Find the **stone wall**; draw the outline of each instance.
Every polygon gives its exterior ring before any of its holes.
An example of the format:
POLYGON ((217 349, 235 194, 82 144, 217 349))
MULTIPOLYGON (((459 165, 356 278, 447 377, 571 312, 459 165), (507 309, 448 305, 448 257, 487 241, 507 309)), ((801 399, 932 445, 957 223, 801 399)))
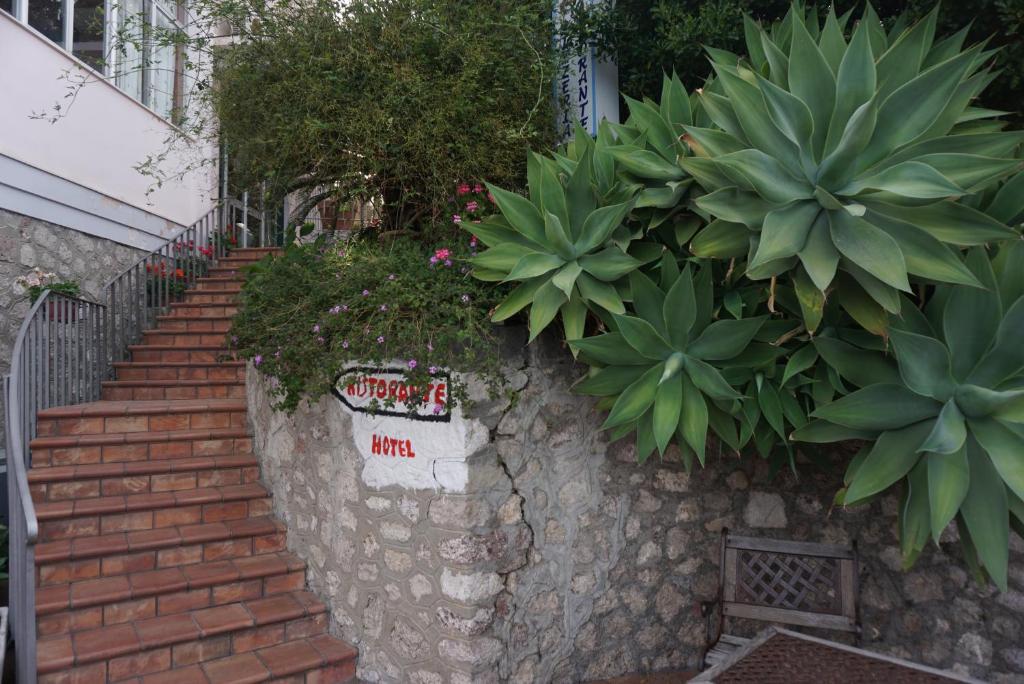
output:
MULTIPOLYGON (((86 298, 98 301, 107 282, 144 255, 140 250, 51 223, 0 209, 0 377, 9 371, 13 344, 29 307, 28 297, 15 285, 15 279, 37 267, 45 271, 56 273, 62 280, 77 282, 86 298)), ((3 444, 3 417, 0 415, 0 448, 3 444)))
MULTIPOLYGON (((581 372, 558 346, 547 339, 509 361, 515 396, 511 402, 482 402, 474 416, 491 431, 491 442, 470 457, 470 482, 464 493, 367 488, 359 477, 363 459, 351 444, 349 416, 334 397, 326 397, 288 417, 271 411, 263 382, 250 370, 250 410, 265 479, 274 491, 276 511, 287 521, 292 549, 310 561, 310 584, 331 606, 336 631, 360 647, 360 677, 373 682, 582 682, 638 672, 697 668, 705 642, 700 602, 715 597, 720 531, 833 543, 857 541, 859 548, 863 647, 999 682, 1024 682, 1024 544, 1012 539, 1010 592, 978 587, 963 569, 954 537, 925 552, 911 571, 902 572, 895 528, 897 499, 891 495, 863 508, 828 510, 843 468, 839 455, 827 471, 804 466, 798 479, 786 471, 770 481, 767 465, 758 459, 710 453, 708 467, 688 475, 672 454, 637 467, 630 442, 607 444, 590 400, 572 395, 568 387, 581 372)), ((738 622, 732 632, 751 634, 764 625, 738 622)))

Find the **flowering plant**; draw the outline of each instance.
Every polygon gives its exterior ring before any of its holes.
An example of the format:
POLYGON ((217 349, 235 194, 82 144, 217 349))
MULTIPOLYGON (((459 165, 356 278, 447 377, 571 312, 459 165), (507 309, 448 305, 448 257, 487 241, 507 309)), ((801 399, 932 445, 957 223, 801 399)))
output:
MULTIPOLYGON (((210 245, 201 245, 192 240, 174 242, 170 257, 154 257, 154 261, 146 264, 145 268, 147 276, 147 295, 151 306, 161 303, 163 298, 168 297, 173 302, 181 299, 189 285, 189 276, 204 277, 208 272, 209 262, 214 256, 213 237, 210 245)), ((229 227, 228 239, 233 239, 229 227)))
POLYGON ((30 303, 35 303, 42 294, 47 290, 70 297, 78 297, 80 293, 80 286, 74 281, 59 281, 57 273, 45 272, 37 267, 30 272, 15 279, 16 286, 28 295, 30 303))
MULTIPOLYGON (((473 278, 467 261, 475 250, 472 238, 446 230, 431 237, 403 237, 386 243, 369 234, 338 243, 319 238, 311 244, 289 246, 284 255, 253 266, 242 290, 241 307, 231 330, 231 343, 241 357, 251 360, 263 373, 276 379, 279 409, 293 410, 302 398, 322 397, 340 380, 356 380, 345 373, 347 368, 373 366, 401 369, 407 387, 424 387, 447 369, 471 371, 483 377, 495 393, 500 385, 498 342, 488 314, 505 292, 473 278)), ((450 380, 446 408, 467 401, 465 383, 454 375, 450 380)), ((386 398, 382 403, 393 405, 395 398, 386 398)))

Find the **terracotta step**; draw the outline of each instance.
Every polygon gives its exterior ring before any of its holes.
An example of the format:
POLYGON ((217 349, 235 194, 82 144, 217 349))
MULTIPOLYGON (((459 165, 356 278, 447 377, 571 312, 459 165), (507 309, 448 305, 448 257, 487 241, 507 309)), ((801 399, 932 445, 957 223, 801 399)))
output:
POLYGON ((226 335, 224 331, 217 332, 213 331, 206 332, 200 331, 180 331, 159 329, 143 331, 142 345, 147 346, 187 347, 226 346, 226 335))
POLYGON ((44 541, 93 537, 118 532, 146 530, 257 517, 269 514, 272 506, 269 492, 258 482, 243 484, 201 488, 184 488, 190 481, 195 481, 185 475, 177 483, 183 488, 137 494, 103 496, 54 501, 41 501, 35 504, 39 524, 39 540, 44 541))
POLYGON ((92 537, 39 543, 36 547, 36 562, 40 570, 40 578, 46 577, 49 582, 97 577, 102 568, 112 564, 132 562, 137 555, 155 553, 154 567, 160 568, 285 551, 285 528, 272 517, 264 517, 128 532, 120 532, 92 537), (54 566, 44 573, 44 566, 54 566))
POLYGON ((165 315, 156 317, 157 329, 161 331, 204 332, 218 332, 225 333, 230 329, 233 318, 232 316, 199 316, 165 315))
MULTIPOLYGON (((146 673, 147 665, 142 664, 152 660, 151 651, 189 645, 197 651, 205 643, 223 635, 230 638, 229 654, 249 653, 255 645, 263 647, 285 643, 289 629, 297 639, 323 634, 325 625, 321 621, 309 620, 325 613, 326 607, 309 592, 298 591, 274 596, 96 628, 38 639, 38 669, 40 676, 100 661, 108 661, 107 681, 119 681, 146 673), (139 656, 145 654, 149 657, 126 660, 126 656, 139 656)), ((173 661, 173 652, 170 659, 162 669, 168 669, 173 661)))
POLYGON ((273 246, 268 247, 239 247, 231 248, 228 252, 228 257, 240 257, 248 255, 252 255, 261 256, 270 253, 275 253, 275 254, 283 252, 283 247, 273 246))
POLYGON ((236 380, 243 383, 245 379, 245 363, 241 361, 197 362, 117 362, 113 363, 118 381, 137 381, 146 380, 161 381, 184 380, 222 381, 236 380))
POLYGON ((146 362, 176 362, 206 364, 230 360, 232 352, 223 343, 218 345, 169 346, 165 345, 129 345, 128 349, 133 361, 146 362))
MULTIPOLYGON (((198 457, 223 456, 251 453, 251 438, 247 429, 241 425, 203 429, 51 436, 38 437, 30 443, 33 468, 96 464, 112 464, 150 460, 187 459, 198 457)), ((222 419, 225 414, 209 414, 222 419)))
POLYGON ((195 302, 191 303, 181 302, 172 302, 170 305, 171 315, 180 316, 195 316, 199 317, 214 316, 233 316, 237 313, 238 307, 236 303, 207 303, 195 302))
POLYGON ((246 600, 252 600, 303 590, 305 585, 305 563, 291 553, 283 552, 250 557, 155 570, 145 570, 68 583, 54 584, 37 589, 36 605, 39 636, 48 636, 194 610, 246 600))
POLYGON ((242 283, 244 282, 244 276, 223 276, 217 275, 217 276, 197 278, 195 289, 203 291, 228 291, 237 292, 241 290, 242 283))
POLYGON ((103 401, 46 409, 38 412, 37 431, 38 436, 102 435, 206 429, 235 427, 244 428, 247 423, 245 399, 209 399, 205 400, 103 401))
POLYGON ((240 289, 236 290, 217 290, 213 291, 189 290, 184 293, 184 304, 206 303, 215 304, 233 304, 237 302, 238 296, 240 289))
POLYGON ((105 463, 32 468, 27 475, 33 499, 40 502, 50 501, 79 500, 105 496, 141 494, 180 490, 189 487, 201 488, 244 484, 259 481, 259 464, 254 456, 246 454, 208 457, 105 463))
POLYGON ((213 267, 207 270, 210 277, 231 277, 238 276, 244 278, 245 274, 241 269, 250 263, 257 263, 253 261, 254 262, 230 264, 213 267))
POLYGON ((244 379, 235 378, 231 380, 132 380, 106 381, 102 383, 101 399, 106 400, 164 400, 245 398, 245 388, 244 379))

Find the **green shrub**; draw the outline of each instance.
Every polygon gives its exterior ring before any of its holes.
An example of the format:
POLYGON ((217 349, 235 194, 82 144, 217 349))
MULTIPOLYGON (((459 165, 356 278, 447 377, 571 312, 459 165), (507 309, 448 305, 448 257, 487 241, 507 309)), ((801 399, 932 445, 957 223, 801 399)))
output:
MULTIPOLYGON (((302 399, 315 399, 331 391, 350 366, 402 367, 409 385, 425 386, 439 369, 469 370, 480 374, 496 391, 501 381, 497 336, 487 314, 507 291, 483 283, 471 277, 466 261, 473 253, 472 240, 462 233, 449 231, 430 240, 405 236, 383 241, 372 235, 359 236, 341 244, 320 239, 301 246, 291 245, 281 257, 269 257, 251 267, 241 295, 242 306, 231 327, 231 343, 241 357, 251 360, 260 371, 273 379, 278 409, 294 410, 302 399)), ((451 378, 449 394, 453 405, 467 400, 465 383, 456 375, 451 378)))
POLYGON ((212 16, 224 16, 241 29, 240 41, 216 53, 215 88, 209 91, 217 116, 221 139, 230 150, 235 181, 242 187, 253 187, 266 180, 273 198, 298 190, 328 189, 338 200, 381 198, 384 227, 394 229, 432 225, 439 218, 456 182, 464 178, 488 178, 507 185, 522 186, 522 151, 546 147, 553 137, 550 86, 552 71, 550 15, 545 1, 479 3, 420 0, 359 0, 339 6, 335 0, 313 0, 299 4, 199 0, 195 11, 212 16))
MULTIPOLYGON (((964 47, 965 32, 936 40, 936 11, 914 24, 902 19, 888 33, 870 5, 857 23, 793 6, 785 19, 767 28, 745 20, 746 55, 708 47, 716 78, 688 99, 677 78, 664 78, 661 104, 626 99, 631 115, 624 125, 605 125, 596 142, 582 136, 548 160, 532 162, 529 199, 496 193, 503 216, 492 220, 478 265, 501 261, 500 279, 565 284, 563 303, 576 297, 594 315, 581 321, 579 311, 561 310, 570 345, 591 368, 576 389, 599 397, 615 437, 635 431, 640 462, 675 441, 689 464, 702 459, 707 430, 737 452, 751 446, 775 465, 795 467, 794 444, 860 439, 870 443, 850 465, 838 504, 861 504, 898 485, 904 490, 900 526, 905 560, 910 565, 926 542, 956 518, 967 562, 1006 590, 1008 529, 1024 530, 1024 416, 1019 409, 1024 367, 1018 341, 1024 266, 1020 236, 1024 197, 1020 132, 1005 132, 998 113, 971 105, 992 79, 992 53, 982 45, 964 47), (572 268, 582 242, 591 254, 614 248, 639 256, 602 281, 618 296, 593 297, 565 274, 586 273, 583 258, 572 268), (629 205, 620 225, 590 233, 561 235, 539 216, 586 216, 595 206, 629 205)), ((541 328, 555 315, 550 303, 535 301, 530 323, 541 328)), ((530 303, 511 296, 499 311, 530 303)))

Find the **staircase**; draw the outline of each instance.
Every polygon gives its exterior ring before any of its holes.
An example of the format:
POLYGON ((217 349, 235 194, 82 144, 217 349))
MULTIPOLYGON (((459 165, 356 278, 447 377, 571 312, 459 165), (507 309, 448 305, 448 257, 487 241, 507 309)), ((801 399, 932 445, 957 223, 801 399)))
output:
POLYGON ((28 480, 39 523, 39 542, 35 547, 38 674, 41 683, 131 682, 137 684, 210 684, 270 681, 317 684, 354 681, 356 650, 328 634, 326 607, 305 588, 305 563, 287 551, 285 527, 272 516, 270 494, 262 484, 247 425, 244 363, 227 359, 226 335, 243 277, 238 268, 264 257, 268 248, 235 249, 183 296, 131 350, 131 360, 115 364, 116 379, 103 384, 101 401, 39 411, 28 480))

